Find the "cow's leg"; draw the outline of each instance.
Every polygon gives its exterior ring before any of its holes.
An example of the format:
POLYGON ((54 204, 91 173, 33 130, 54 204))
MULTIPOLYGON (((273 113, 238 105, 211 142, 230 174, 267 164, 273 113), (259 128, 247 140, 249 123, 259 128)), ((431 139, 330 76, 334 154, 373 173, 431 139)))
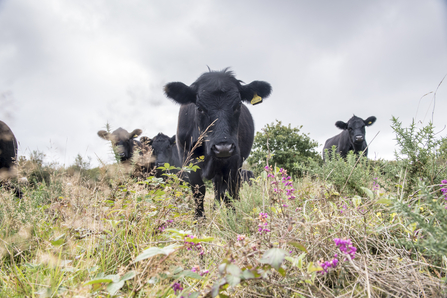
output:
POLYGON ((206 188, 201 176, 202 171, 199 169, 195 172, 193 172, 189 173, 189 181, 191 189, 192 190, 194 199, 196 204, 195 217, 198 218, 204 217, 204 199, 206 191, 206 188))
POLYGON ((215 175, 214 179, 213 177, 213 182, 215 198, 214 202, 220 205, 222 197, 222 191, 226 191, 222 189, 223 185, 222 180, 222 176, 220 175, 215 175))
POLYGON ((238 171, 234 170, 229 173, 228 182, 227 181, 228 186, 228 190, 230 197, 231 195, 232 200, 238 200, 239 198, 239 190, 241 182, 241 176, 238 171))

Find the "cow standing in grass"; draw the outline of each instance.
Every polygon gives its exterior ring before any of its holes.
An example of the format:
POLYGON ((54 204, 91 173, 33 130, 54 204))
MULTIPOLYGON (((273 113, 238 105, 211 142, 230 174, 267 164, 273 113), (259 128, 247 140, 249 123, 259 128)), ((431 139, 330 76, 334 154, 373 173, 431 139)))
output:
POLYGON ((351 149, 356 154, 360 154, 363 150, 365 158, 368 153, 366 140, 365 137, 365 126, 371 126, 376 121, 376 117, 372 116, 364 120, 354 115, 350 120, 346 123, 342 121, 336 121, 335 126, 343 130, 341 133, 331 138, 326 141, 323 150, 323 159, 325 159, 325 149, 328 149, 330 158, 331 154, 332 146, 336 145, 336 152, 340 154, 345 159, 348 153, 351 149))
POLYGON ((215 192, 215 200, 229 202, 226 192, 234 199, 238 198, 241 176, 239 171, 244 160, 249 156, 254 138, 254 122, 248 109, 242 102, 246 102, 254 104, 262 102, 262 98, 268 97, 271 92, 271 86, 267 82, 257 81, 244 85, 236 79, 232 72, 226 69, 222 71, 210 71, 200 76, 192 85, 188 86, 180 82, 168 83, 165 87, 166 96, 181 104, 179 115, 177 133, 177 144, 180 160, 184 163, 190 157, 192 161, 196 161, 200 169, 188 173, 189 180, 194 196, 196 204, 195 217, 204 217, 204 208, 203 199, 205 195, 205 185, 202 178, 213 180, 215 192))
POLYGON ((151 153, 150 147, 135 139, 137 137, 142 133, 142 129, 136 129, 130 133, 121 127, 110 133, 104 130, 98 131, 98 136, 106 140, 111 141, 114 152, 119 161, 127 166, 134 164, 133 175, 131 176, 142 178, 147 177, 150 171, 149 165, 153 160, 151 153), (134 156, 135 152, 138 152, 138 156, 134 156))
MULTIPOLYGON (((170 137, 162 133, 160 133, 151 139, 147 137, 142 137, 140 140, 144 146, 145 145, 150 146, 152 150, 152 160, 149 166, 150 172, 154 171, 156 177, 162 177, 163 172, 156 168, 164 166, 167 162, 171 166, 181 168, 182 165, 179 156, 176 144, 176 135, 170 137)), ((177 170, 172 171, 172 173, 176 173, 179 171, 177 170)))
POLYGON ((20 189, 9 184, 8 180, 15 175, 16 171, 16 167, 15 162, 17 160, 17 156, 18 150, 17 141, 13 133, 9 127, 2 121, 0 121, 0 184, 5 186, 14 190, 15 195, 20 198, 22 197, 22 193, 20 189))

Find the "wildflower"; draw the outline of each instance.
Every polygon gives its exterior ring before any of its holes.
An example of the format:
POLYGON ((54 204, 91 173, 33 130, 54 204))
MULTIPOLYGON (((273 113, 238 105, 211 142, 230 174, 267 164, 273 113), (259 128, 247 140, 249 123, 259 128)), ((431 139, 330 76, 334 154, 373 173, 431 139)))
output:
POLYGON ((237 235, 237 241, 243 241, 246 237, 246 235, 237 235))
POLYGON ((183 288, 180 283, 176 282, 171 286, 174 291, 174 292, 176 295, 178 291, 179 292, 183 290, 183 288))
POLYGON ((194 248, 198 251, 199 255, 203 255, 204 253, 204 251, 201 244, 200 243, 188 242, 188 238, 191 239, 193 239, 197 237, 194 235, 186 235, 185 238, 184 242, 186 247, 187 247, 187 250, 192 250, 192 248, 194 248))
POLYGON ((343 239, 335 238, 334 241, 337 246, 341 252, 342 252, 349 255, 350 259, 354 259, 357 248, 353 246, 350 239, 343 239))

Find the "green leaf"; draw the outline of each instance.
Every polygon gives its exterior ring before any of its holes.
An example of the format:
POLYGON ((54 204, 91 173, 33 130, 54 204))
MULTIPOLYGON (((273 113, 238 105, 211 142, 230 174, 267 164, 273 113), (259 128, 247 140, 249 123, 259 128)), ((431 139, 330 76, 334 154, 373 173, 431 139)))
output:
POLYGON ((136 258, 134 262, 135 263, 142 260, 161 254, 168 255, 175 251, 177 248, 182 246, 183 245, 173 244, 163 248, 153 247, 149 248, 145 250, 138 256, 136 258))
POLYGON ((241 270, 237 265, 233 264, 230 264, 226 266, 226 272, 229 274, 239 277, 241 274, 241 270))
POLYGON ((195 298, 199 297, 200 293, 201 292, 195 292, 190 294, 189 293, 188 298, 195 298))
POLYGON ((131 279, 135 277, 137 273, 134 271, 129 271, 120 278, 120 281, 125 281, 131 279))
POLYGON ((277 270, 280 275, 284 277, 286 276, 286 272, 284 268, 281 267, 277 270))
POLYGON ((185 270, 181 272, 180 273, 175 275, 174 278, 177 278, 183 276, 183 277, 187 277, 199 280, 203 279, 203 277, 198 274, 197 273, 190 270, 185 270))
POLYGON ((209 237, 205 238, 190 238, 192 239, 188 238, 187 241, 188 242, 196 243, 203 242, 210 242, 214 240, 214 238, 212 237, 209 237))
POLYGON ((318 271, 323 271, 324 269, 320 266, 315 266, 314 267, 313 262, 310 262, 307 267, 307 272, 310 273, 318 271))
POLYGON ((367 197, 371 199, 371 200, 374 199, 374 195, 372 191, 369 189, 365 187, 361 187, 361 188, 363 191, 367 196, 367 197))
POLYGON ((287 252, 285 250, 278 248, 272 248, 264 253, 262 259, 258 262, 271 265, 274 268, 278 271, 284 259, 287 252))
POLYGON ((107 285, 106 289, 109 293, 111 296, 115 295, 118 291, 120 289, 124 286, 125 282, 123 281, 117 281, 119 282, 114 282, 107 285))
POLYGON ((54 246, 58 246, 62 245, 65 241, 65 234, 63 234, 59 236, 58 237, 51 241, 49 242, 54 246))
POLYGON ((244 270, 241 275, 241 278, 244 279, 251 279, 255 278, 255 275, 249 270, 244 270))
POLYGON ((221 286, 226 284, 227 282, 225 278, 221 278, 223 279, 218 280, 214 283, 211 291, 211 295, 213 298, 218 296, 219 294, 220 288, 221 286))
POLYGON ((306 255, 306 253, 302 253, 299 257, 295 258, 291 257, 285 257, 285 259, 291 262, 293 266, 298 267, 301 271, 303 268, 303 260, 306 255))
POLYGON ((352 198, 352 200, 355 208, 356 206, 356 208, 359 207, 361 204, 362 198, 359 196, 357 195, 352 198))
POLYGON ((389 205, 393 204, 393 201, 389 199, 386 198, 382 198, 378 200, 374 203, 380 204, 384 204, 389 205))
POLYGON ((89 281, 84 284, 85 285, 95 284, 102 283, 109 283, 113 282, 113 279, 105 277, 101 278, 96 278, 89 281))
POLYGON ((300 250, 307 253, 308 252, 306 248, 301 244, 298 242, 292 241, 294 242, 288 242, 289 245, 291 245, 300 250))
POLYGON ((239 284, 241 280, 240 276, 237 276, 229 274, 229 275, 226 276, 226 279, 229 285, 233 287, 234 287, 239 284))

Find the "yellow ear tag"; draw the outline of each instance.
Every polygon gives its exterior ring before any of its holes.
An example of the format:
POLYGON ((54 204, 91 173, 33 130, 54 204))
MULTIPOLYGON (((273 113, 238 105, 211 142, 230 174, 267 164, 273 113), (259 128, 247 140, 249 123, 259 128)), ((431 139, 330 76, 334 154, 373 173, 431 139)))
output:
POLYGON ((369 125, 373 122, 369 121, 371 122, 368 122, 368 126, 369 125))
POLYGON ((254 94, 254 95, 251 101, 251 104, 254 105, 261 103, 262 103, 263 99, 255 93, 254 94))

